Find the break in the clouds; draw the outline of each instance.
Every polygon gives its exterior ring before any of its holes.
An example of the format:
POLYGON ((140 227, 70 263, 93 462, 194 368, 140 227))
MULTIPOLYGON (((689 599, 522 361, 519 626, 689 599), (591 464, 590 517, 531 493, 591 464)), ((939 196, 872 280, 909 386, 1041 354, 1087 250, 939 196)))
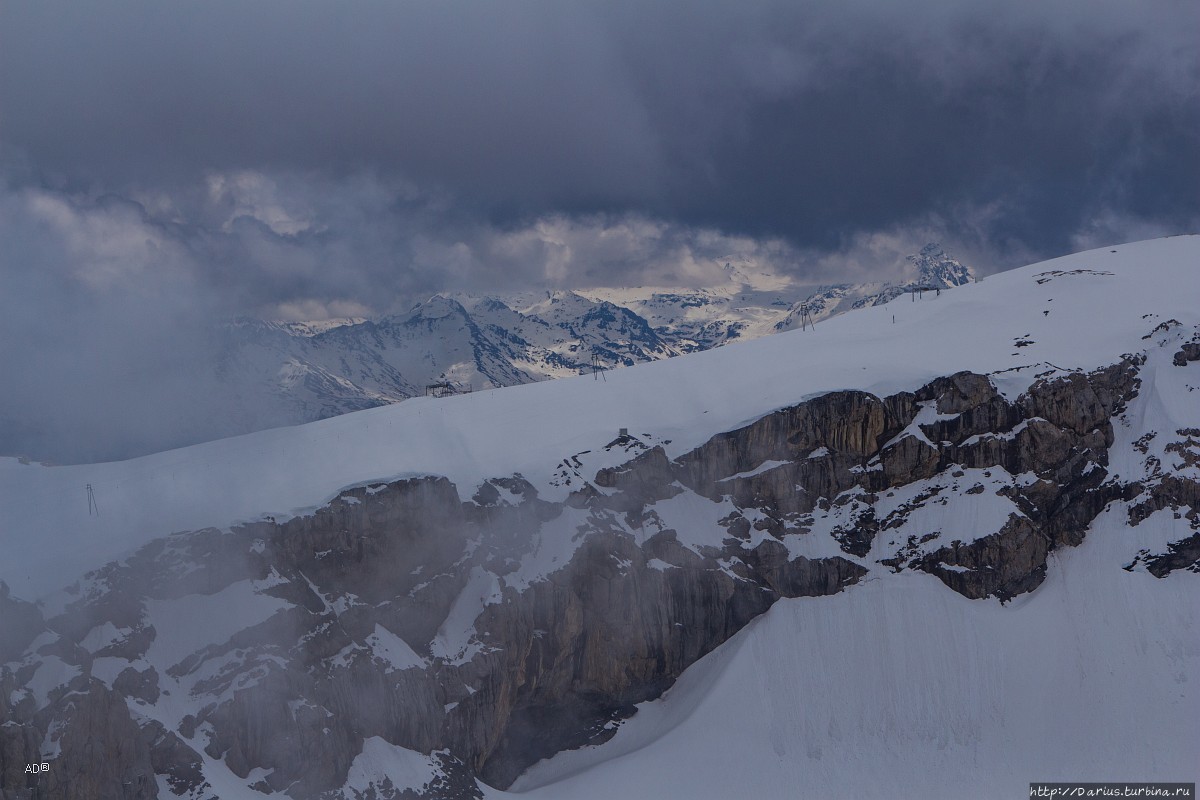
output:
POLYGON ((213 320, 240 315, 294 319, 378 314, 403 308, 433 291, 707 282, 729 255, 817 280, 874 278, 931 238, 984 272, 1114 241, 1195 230, 1200 216, 1199 6, 1189 0, 1092 0, 905 3, 851 0, 668 3, 650 2, 180 2, 10 0, 0 7, 0 375, 17 376, 0 399, 0 426, 32 425, 23 411, 55 397, 56 415, 79 415, 83 397, 94 428, 123 414, 139 426, 171 428, 171 399, 190 390, 180 374, 209 352, 204 333, 213 320))

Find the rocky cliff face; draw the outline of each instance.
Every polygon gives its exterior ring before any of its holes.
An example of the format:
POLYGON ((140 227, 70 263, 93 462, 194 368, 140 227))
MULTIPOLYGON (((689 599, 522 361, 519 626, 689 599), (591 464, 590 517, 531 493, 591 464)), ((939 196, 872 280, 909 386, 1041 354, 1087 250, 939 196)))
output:
POLYGON ((478 781, 505 788, 528 766, 559 751, 605 740, 643 701, 658 697, 684 671, 780 599, 836 594, 872 571, 924 571, 967 598, 1010 598, 1038 587, 1051 552, 1081 543, 1093 518, 1114 501, 1128 504, 1131 525, 1167 508, 1187 517, 1196 533, 1127 566, 1156 575, 1199 568, 1200 482, 1195 479, 1200 433, 1192 429, 1141 438, 1145 470, 1133 476, 1109 474, 1116 428, 1136 424, 1127 411, 1140 395, 1140 356, 1088 374, 1050 370, 1010 400, 986 376, 962 372, 886 398, 858 391, 833 392, 772 413, 674 458, 650 434, 626 435, 563 460, 559 476, 572 490, 564 502, 550 502, 520 475, 497 477, 477 487, 458 487, 441 477, 421 477, 348 489, 310 516, 169 536, 91 575, 54 603, 39 607, 0 594, 5 623, 0 647, 0 793, 2 798, 210 797, 231 779, 262 793, 302 798, 481 797, 478 781), (389 748, 421 763, 425 777, 410 787, 371 771, 366 748, 389 748), (27 775, 24 765, 50 760, 59 765, 45 777, 27 775))

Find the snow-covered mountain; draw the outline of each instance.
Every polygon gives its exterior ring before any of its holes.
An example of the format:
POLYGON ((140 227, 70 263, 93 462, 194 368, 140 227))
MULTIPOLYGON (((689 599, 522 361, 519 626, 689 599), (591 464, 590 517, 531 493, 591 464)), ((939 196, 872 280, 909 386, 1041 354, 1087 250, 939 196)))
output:
POLYGON ((693 290, 666 288, 605 289, 516 294, 502 297, 434 296, 405 313, 374 320, 355 319, 321 323, 284 323, 244 320, 230 328, 217 376, 236 407, 226 414, 230 428, 211 433, 214 437, 269 427, 306 422, 424 395, 428 386, 447 383, 458 392, 523 384, 653 361, 800 327, 861 306, 882 303, 919 286, 937 290, 962 285, 973 278, 970 270, 944 253, 940 246, 932 243, 908 260, 906 272, 896 283, 806 285, 744 265, 726 264, 721 285, 693 290))
POLYGON ((768 335, 824 319, 857 306, 881 302, 917 286, 950 287, 970 273, 931 244, 917 263, 915 255, 893 284, 807 286, 731 258, 717 285, 701 289, 642 288, 516 293, 502 296, 434 295, 406 311, 374 319, 350 318, 312 322, 290 322, 243 319, 216 327, 194 351, 201 356, 176 364, 162 383, 170 388, 161 417, 83 436, 37 434, 38 422, 15 417, 0 438, 0 454, 67 463, 120 459, 194 443, 319 420, 430 394, 458 393, 537 382, 582 374, 605 380, 607 371, 768 335))
MULTIPOLYGON (((1200 700, 1200 401, 1200 237, 1188 235, 1090 251, 990 277, 986 282, 863 306, 812 327, 591 376, 412 401, 115 463, 58 468, 0 460, 0 788, 9 798, 497 798, 1024 796, 1031 780, 1197 780, 1200 700)), ((467 324, 448 301, 413 326, 467 324)))
POLYGON ((428 386, 447 383, 457 392, 521 384, 592 372, 593 365, 606 369, 670 357, 680 352, 635 313, 610 303, 593 301, 571 292, 549 293, 519 309, 496 297, 471 298, 436 295, 405 313, 314 330, 309 326, 242 320, 230 328, 219 368, 219 377, 231 392, 250 399, 245 406, 273 409, 278 425, 305 422, 424 395, 428 386))
POLYGON ((907 262, 917 270, 916 284, 934 288, 940 287, 945 288, 964 285, 976 279, 973 270, 949 256, 939 243, 929 243, 923 247, 919 253, 907 257, 907 262))

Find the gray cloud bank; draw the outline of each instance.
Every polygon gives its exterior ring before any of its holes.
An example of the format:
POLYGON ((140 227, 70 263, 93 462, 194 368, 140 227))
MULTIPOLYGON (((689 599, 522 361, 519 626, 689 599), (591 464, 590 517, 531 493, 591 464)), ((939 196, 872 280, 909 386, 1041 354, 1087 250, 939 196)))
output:
POLYGON ((1190 2, 885 2, 601 3, 31 2, 12 0, 0 7, 0 364, 9 386, 0 398, 0 451, 63 432, 68 417, 83 433, 110 426, 113 441, 136 440, 138 427, 172 427, 172 396, 187 392, 184 366, 209 356, 208 323, 237 314, 297 318, 384 313, 438 290, 703 281, 718 260, 732 253, 816 279, 875 275, 931 237, 986 271, 1113 241, 1194 230, 1200 217, 1199 6, 1190 2))
POLYGON ((252 3, 7 2, 0 51, 0 87, 5 103, 4 140, 27 155, 42 180, 125 193, 140 189, 185 192, 212 171, 378 172, 451 194, 464 209, 506 225, 546 213, 627 213, 833 248, 855 231, 881 228, 929 211, 952 217, 962 207, 1004 203, 991 222, 997 233, 1039 248, 1063 248, 1076 230, 1106 208, 1157 220, 1196 210, 1198 82, 1195 36, 1200 14, 1190 2, 870 2, 622 3, 314 3, 261 1, 252 3))

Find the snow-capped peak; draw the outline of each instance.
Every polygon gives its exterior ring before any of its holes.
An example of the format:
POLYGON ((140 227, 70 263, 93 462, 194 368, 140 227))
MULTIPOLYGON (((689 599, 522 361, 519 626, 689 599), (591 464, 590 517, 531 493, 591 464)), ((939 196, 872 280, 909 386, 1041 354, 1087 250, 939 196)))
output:
POLYGON ((412 319, 420 318, 430 320, 443 318, 455 314, 465 315, 466 311, 458 300, 443 294, 435 294, 427 300, 416 305, 406 316, 412 319))
POLYGON ((947 254, 940 243, 932 242, 925 245, 919 253, 907 256, 906 261, 917 270, 915 284, 936 288, 949 288, 973 282, 975 275, 973 269, 961 263, 947 254))

